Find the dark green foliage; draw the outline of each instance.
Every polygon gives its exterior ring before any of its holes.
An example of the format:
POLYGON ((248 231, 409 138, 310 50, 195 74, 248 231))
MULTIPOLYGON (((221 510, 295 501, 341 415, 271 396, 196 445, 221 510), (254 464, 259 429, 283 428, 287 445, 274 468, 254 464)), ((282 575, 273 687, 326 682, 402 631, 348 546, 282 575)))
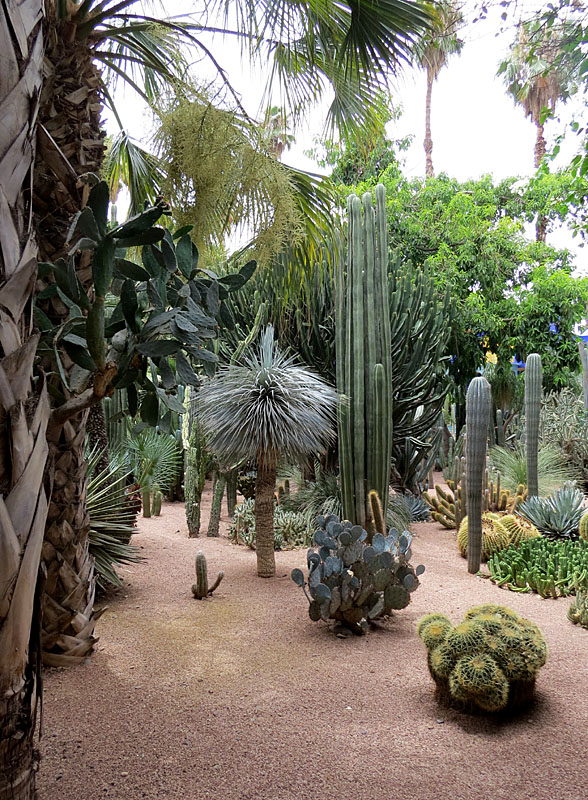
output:
POLYGON ((57 293, 69 310, 69 316, 54 329, 46 318, 39 353, 54 360, 63 387, 55 387, 55 397, 64 399, 71 392, 79 393, 92 384, 98 397, 103 397, 115 388, 128 390, 128 407, 132 417, 138 412, 145 424, 165 426, 171 412, 183 413, 184 408, 177 396, 177 384, 197 385, 199 379, 192 365, 199 364, 211 375, 218 359, 208 345, 216 336, 219 325, 232 323, 226 302, 230 293, 240 289, 251 276, 256 264, 248 263, 238 272, 219 280, 213 272, 203 273, 198 267, 198 253, 189 236, 189 230, 182 230, 177 240, 169 230, 154 225, 162 215, 169 213, 164 202, 146 209, 123 224, 108 229, 108 208, 97 199, 102 197, 106 184, 102 181, 93 187, 88 204, 72 223, 69 238, 71 248, 68 264, 62 259, 55 263, 41 265, 40 276, 54 280, 38 299, 57 293), (75 275, 74 258, 79 249, 92 252, 94 300, 90 301, 75 275), (127 248, 141 247, 142 267, 126 259, 127 248), (63 365, 63 350, 77 365, 68 380, 63 365), (106 293, 120 298, 112 311, 105 304, 106 293), (151 378, 150 365, 156 365, 159 378, 155 383, 151 378))
POLYGON ((580 541, 552 541, 541 537, 529 540, 496 553, 487 561, 491 580, 498 585, 516 591, 524 592, 535 591, 543 597, 554 597, 572 595, 579 589, 588 587, 588 542, 580 541))
POLYGON ((554 494, 546 498, 530 497, 518 507, 517 512, 534 524, 544 536, 554 539, 577 539, 579 535, 579 524, 584 511, 584 496, 581 490, 569 486, 565 486, 554 494))
POLYGON ((464 621, 455 627, 446 616, 438 614, 430 614, 420 620, 416 631, 427 648, 429 671, 437 686, 440 698, 465 710, 494 712, 521 707, 531 700, 537 671, 546 662, 547 646, 540 630, 535 624, 519 616, 512 610, 501 606, 486 604, 469 610, 464 621))
POLYGON ((308 577, 299 569, 292 570, 292 580, 302 587, 309 602, 309 615, 313 621, 334 619, 357 634, 365 634, 370 622, 405 607, 410 602, 410 595, 419 585, 418 576, 425 572, 422 564, 414 568, 410 565, 412 535, 406 531, 400 535, 394 528, 385 536, 379 533, 374 534, 371 545, 367 544, 368 535, 365 529, 348 521, 341 523, 335 515, 318 517, 314 541, 315 546, 307 552, 308 577))
POLYGON ((101 454, 97 449, 88 455, 88 466, 87 507, 90 518, 89 549, 95 560, 96 580, 99 587, 104 590, 111 586, 121 586, 122 582, 116 572, 117 564, 136 563, 144 560, 138 548, 128 543, 135 532, 136 509, 127 491, 126 479, 129 474, 121 459, 116 457, 112 458, 108 468, 100 471, 97 467, 101 454))

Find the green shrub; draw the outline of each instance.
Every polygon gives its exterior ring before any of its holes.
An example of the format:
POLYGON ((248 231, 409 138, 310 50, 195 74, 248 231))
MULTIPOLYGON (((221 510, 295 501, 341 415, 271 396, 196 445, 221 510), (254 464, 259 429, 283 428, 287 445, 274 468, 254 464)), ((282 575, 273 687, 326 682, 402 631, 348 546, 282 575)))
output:
MULTIPOLYGON (((568 464, 560 451, 544 445, 540 449, 538 453, 538 467, 539 491, 541 495, 549 495, 561 488, 565 483, 569 483, 580 477, 578 470, 568 464)), ((500 472, 502 488, 515 492, 519 485, 527 486, 527 469, 526 452, 522 446, 511 449, 500 447, 493 447, 489 453, 490 466, 496 471, 500 472)))
POLYGON ((470 609, 461 623, 454 627, 450 619, 440 614, 431 614, 421 618, 417 625, 417 633, 427 648, 429 671, 437 686, 439 698, 465 710, 495 712, 522 707, 532 698, 537 671, 546 662, 547 646, 540 630, 535 624, 506 607, 487 604, 470 609))

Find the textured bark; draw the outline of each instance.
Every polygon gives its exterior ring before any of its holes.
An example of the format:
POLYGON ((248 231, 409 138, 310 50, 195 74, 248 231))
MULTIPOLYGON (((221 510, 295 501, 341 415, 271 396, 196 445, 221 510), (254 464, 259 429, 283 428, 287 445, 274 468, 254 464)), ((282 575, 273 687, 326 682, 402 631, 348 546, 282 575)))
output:
POLYGON ((426 177, 435 177, 432 157, 433 144, 431 130, 431 109, 432 91, 434 80, 433 74, 430 68, 427 68, 426 108, 425 109, 425 131, 424 146, 426 161, 426 169, 425 171, 426 177))
POLYGON ((109 453, 109 442, 107 432, 106 422, 103 407, 101 403, 96 403, 89 410, 88 419, 86 424, 89 444, 92 449, 96 448, 102 453, 96 465, 96 472, 98 473, 108 469, 110 464, 109 453))
POLYGON ((39 379, 34 393, 31 381, 38 337, 33 333, 32 298, 37 272, 37 250, 32 229, 31 188, 35 151, 35 130, 42 79, 43 47, 42 0, 23 0, 19 3, 0 0, 0 800, 29 800, 34 797, 37 758, 33 746, 37 701, 38 672, 39 606, 36 589, 47 504, 44 476, 48 450, 45 433, 50 411, 44 381, 39 379))
MULTIPOLYGON (((537 124, 537 132, 534 155, 534 165, 536 169, 540 166, 545 156, 546 150, 546 144, 544 134, 544 125, 541 124, 537 124)), ((547 225, 547 218, 539 214, 536 223, 536 241, 544 243, 546 242, 547 225)))
POLYGON ((258 465, 255 492, 255 515, 256 537, 257 570, 259 577, 272 577, 275 573, 274 536, 274 495, 276 475, 276 461, 265 462, 260 459, 258 465))
MULTIPOLYGON (((75 38, 75 22, 56 22, 53 3, 49 3, 44 66, 44 81, 39 113, 38 156, 34 174, 34 210, 41 260, 52 261, 67 254, 66 237, 73 217, 86 203, 89 193, 88 173, 99 174, 104 158, 104 133, 100 127, 101 101, 99 90, 99 75, 93 63, 91 50, 87 42, 78 42, 75 38)), ((54 411, 49 436, 52 456, 56 464, 56 477, 43 550, 43 562, 47 571, 46 591, 43 606, 43 659, 46 664, 64 666, 77 663, 90 653, 95 641, 93 633, 97 617, 92 613, 95 590, 93 560, 89 554, 89 520, 86 507, 86 470, 84 450, 88 412, 82 412, 64 421, 59 418, 59 408, 54 411)), ((76 257, 76 272, 84 288, 89 292, 92 284, 91 257, 85 252, 76 257)), ((58 296, 44 302, 43 309, 54 324, 61 324, 69 312, 58 296)), ((64 370, 70 375, 74 363, 61 351, 64 370)), ((66 400, 72 399, 54 374, 57 389, 65 394, 66 400)))

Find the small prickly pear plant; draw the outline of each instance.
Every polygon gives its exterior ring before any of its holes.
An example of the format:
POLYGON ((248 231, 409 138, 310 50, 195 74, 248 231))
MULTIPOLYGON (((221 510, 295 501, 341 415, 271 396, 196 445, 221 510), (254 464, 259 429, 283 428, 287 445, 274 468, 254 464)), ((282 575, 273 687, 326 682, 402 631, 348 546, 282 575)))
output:
POLYGON ((208 582, 207 565, 206 558, 202 550, 198 550, 196 557, 195 565, 196 573, 196 583, 192 585, 192 593, 196 599, 202 599, 212 594, 218 587, 224 576, 224 572, 220 570, 213 585, 209 587, 208 582))
POLYGON ((466 613, 465 620, 455 627, 449 618, 441 614, 429 614, 418 622, 417 633, 427 649, 429 671, 437 687, 437 699, 467 711, 497 712, 518 709, 529 703, 533 696, 537 671, 546 661, 548 647, 538 626, 506 607, 486 604, 472 608, 466 613))
POLYGON ((309 602, 309 615, 312 621, 333 619, 356 634, 364 634, 373 620, 390 615, 393 610, 401 610, 410 603, 410 595, 419 585, 418 576, 424 572, 424 566, 420 565, 415 568, 410 564, 412 535, 407 531, 400 533, 393 528, 385 537, 382 533, 374 533, 371 544, 367 544, 368 534, 365 529, 348 521, 340 522, 336 515, 319 516, 314 539, 315 546, 307 552, 308 577, 299 569, 293 569, 291 576, 295 583, 302 588, 309 602))

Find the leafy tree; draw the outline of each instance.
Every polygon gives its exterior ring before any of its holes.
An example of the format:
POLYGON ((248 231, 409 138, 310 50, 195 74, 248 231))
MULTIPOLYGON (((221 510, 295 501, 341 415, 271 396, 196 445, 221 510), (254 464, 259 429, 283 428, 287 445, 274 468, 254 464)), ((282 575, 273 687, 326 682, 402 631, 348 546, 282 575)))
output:
POLYGON ((426 158, 426 177, 434 177, 434 171, 432 157, 433 143, 431 131, 431 105, 433 85, 450 56, 461 52, 463 45, 463 40, 458 37, 457 31, 463 24, 463 17, 461 3, 457 0, 443 0, 439 2, 427 4, 430 9, 432 18, 432 25, 417 45, 417 60, 420 67, 426 71, 425 137, 423 142, 426 158))
POLYGON ((200 418, 208 446, 222 464, 229 466, 243 460, 257 462, 255 501, 257 569, 259 577, 272 577, 275 573, 273 518, 277 460, 281 456, 295 463, 324 451, 334 436, 334 424, 337 393, 316 375, 295 363, 294 359, 280 350, 275 342, 273 327, 269 325, 262 336, 258 350, 249 352, 240 364, 232 364, 220 369, 216 377, 202 387, 199 394, 200 418))

